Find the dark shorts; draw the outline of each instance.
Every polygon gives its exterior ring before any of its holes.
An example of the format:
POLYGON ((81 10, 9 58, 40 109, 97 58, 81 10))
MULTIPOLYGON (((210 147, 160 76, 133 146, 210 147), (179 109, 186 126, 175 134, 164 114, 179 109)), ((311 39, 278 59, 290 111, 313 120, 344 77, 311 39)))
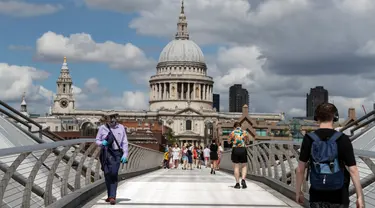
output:
POLYGON ((231 159, 233 163, 247 163, 248 159, 247 158, 247 151, 245 147, 236 147, 232 148, 232 150, 231 159))
POLYGON ((192 161, 193 163, 192 156, 187 156, 188 158, 188 163, 190 163, 191 165, 192 161))
POLYGON ((216 152, 210 152, 210 160, 216 161, 217 159, 218 161, 218 153, 216 152))

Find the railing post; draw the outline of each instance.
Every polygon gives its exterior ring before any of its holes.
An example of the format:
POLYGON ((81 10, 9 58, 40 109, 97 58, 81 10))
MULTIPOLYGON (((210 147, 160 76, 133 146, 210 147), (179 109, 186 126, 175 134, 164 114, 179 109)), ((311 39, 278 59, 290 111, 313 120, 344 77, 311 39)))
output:
MULTIPOLYGON (((74 204, 71 200, 64 200, 60 201, 62 198, 75 196, 75 201, 80 201, 82 196, 80 192, 82 186, 92 186, 99 187, 101 193, 104 181, 103 179, 99 180, 102 175, 101 166, 98 157, 100 150, 93 139, 78 139, 47 143, 43 143, 29 146, 0 149, 0 171, 5 172, 0 177, 0 207, 20 207, 24 208, 37 206, 56 207, 62 207, 55 204, 63 203, 74 204), (83 152, 79 150, 85 148, 85 143, 89 143, 90 147, 83 152), (20 192, 13 192, 15 188, 22 189, 23 185, 25 188, 20 192), (11 178, 16 181, 10 183, 11 178), (79 149, 74 145, 80 145, 79 149), (78 185, 73 187, 74 183, 78 185), (86 170, 82 170, 85 166, 86 170)), ((163 153, 134 145, 129 143, 129 163, 121 167, 119 173, 124 179, 124 174, 130 173, 139 174, 160 168, 160 162, 163 158, 163 153)), ((69 207, 76 207, 75 205, 69 207)))

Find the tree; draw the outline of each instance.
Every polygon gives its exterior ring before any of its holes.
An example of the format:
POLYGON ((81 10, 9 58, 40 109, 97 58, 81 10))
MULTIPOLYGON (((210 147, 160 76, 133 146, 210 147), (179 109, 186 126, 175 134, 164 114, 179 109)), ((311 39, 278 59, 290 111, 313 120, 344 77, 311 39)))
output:
POLYGON ((174 136, 174 131, 173 133, 172 129, 168 129, 168 132, 166 134, 167 143, 171 145, 172 144, 176 143, 177 141, 175 137, 174 136))

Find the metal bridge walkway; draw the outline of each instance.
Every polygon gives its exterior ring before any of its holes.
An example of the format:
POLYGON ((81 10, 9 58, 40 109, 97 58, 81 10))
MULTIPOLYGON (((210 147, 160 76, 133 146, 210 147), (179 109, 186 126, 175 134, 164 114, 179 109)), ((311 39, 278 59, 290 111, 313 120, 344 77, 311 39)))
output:
MULTIPOLYGON (((233 175, 219 172, 215 175, 209 175, 209 169, 195 170, 160 170, 163 159, 163 153, 138 146, 134 144, 129 144, 129 163, 120 166, 119 175, 121 180, 117 207, 164 207, 168 208, 199 207, 300 207, 293 202, 295 195, 296 171, 301 143, 289 141, 256 141, 247 147, 248 157, 248 178, 253 181, 248 181, 248 190, 236 190, 231 187, 234 183, 233 175)), ((95 139, 64 140, 30 119, 26 117, 0 100, 0 208, 37 208, 42 207, 53 208, 104 207, 111 206, 104 202, 105 192, 105 186, 103 174, 99 160, 100 148, 95 143, 95 139)), ((375 207, 375 110, 339 129, 349 135, 353 144, 365 198, 366 207, 375 207)), ((233 167, 230 157, 231 151, 225 151, 222 155, 220 167, 229 173, 233 173, 233 167)), ((349 188, 350 200, 350 207, 355 207, 356 196, 352 183, 349 188)), ((304 181, 302 190, 305 195, 305 207, 308 207, 308 195, 309 181, 304 181)))
MULTIPOLYGON (((142 207, 159 208, 163 207, 167 208, 198 207, 196 208, 223 207, 231 208, 242 207, 247 207, 251 208, 262 207, 272 208, 279 207, 301 207, 294 202, 263 184, 247 181, 248 189, 234 189, 234 176, 217 170, 216 175, 211 175, 208 168, 201 169, 186 170, 176 169, 164 169, 156 171, 127 180, 120 185, 118 189, 117 200, 116 206, 125 207, 142 207)), ((86 208, 92 207, 95 208, 102 208, 112 206, 104 201, 108 196, 104 193, 84 206, 86 208)))

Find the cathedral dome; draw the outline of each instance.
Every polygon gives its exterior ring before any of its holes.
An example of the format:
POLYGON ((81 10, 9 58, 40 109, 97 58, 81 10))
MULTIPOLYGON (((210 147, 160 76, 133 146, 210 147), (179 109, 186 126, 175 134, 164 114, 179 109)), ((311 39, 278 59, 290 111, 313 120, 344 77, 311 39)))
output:
POLYGON ((173 40, 166 45, 162 51, 159 58, 159 63, 164 62, 181 62, 179 61, 188 62, 194 62, 205 63, 203 53, 199 46, 193 41, 188 39, 175 39, 177 40, 173 40))

